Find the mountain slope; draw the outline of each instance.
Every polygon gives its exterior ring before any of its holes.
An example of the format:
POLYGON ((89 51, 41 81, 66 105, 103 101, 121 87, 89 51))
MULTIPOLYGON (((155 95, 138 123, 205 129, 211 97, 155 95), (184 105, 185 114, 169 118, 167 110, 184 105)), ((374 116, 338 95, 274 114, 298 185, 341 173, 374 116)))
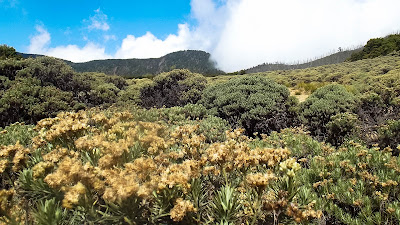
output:
POLYGON ((181 51, 168 54, 160 58, 142 59, 118 59, 98 60, 82 63, 78 63, 66 62, 70 65, 78 72, 100 72, 111 75, 118 75, 126 77, 140 77, 148 75, 154 75, 174 69, 188 69, 193 72, 208 75, 224 74, 224 72, 217 69, 215 63, 210 60, 210 54, 203 51, 187 50, 185 51, 181 51))
POLYGON ((354 53, 360 52, 363 48, 356 48, 358 49, 351 50, 341 51, 328 56, 317 59, 306 63, 291 65, 280 63, 266 63, 253 67, 244 71, 247 73, 254 73, 272 71, 281 70, 285 70, 302 69, 321 66, 323 65, 327 65, 341 63, 345 61, 354 53))

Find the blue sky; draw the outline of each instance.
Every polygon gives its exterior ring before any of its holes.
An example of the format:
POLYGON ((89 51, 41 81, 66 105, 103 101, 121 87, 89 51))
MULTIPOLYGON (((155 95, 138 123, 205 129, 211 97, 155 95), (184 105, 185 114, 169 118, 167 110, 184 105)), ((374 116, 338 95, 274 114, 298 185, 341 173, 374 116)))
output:
POLYGON ((365 44, 369 39, 400 31, 400 0, 394 0, 230 0, 175 0, 171 1, 161 0, 144 1, 128 0, 63 0, 55 1, 35 0, 0 0, 0 44, 6 44, 14 47, 21 52, 48 55, 76 62, 83 62, 96 59, 119 58, 149 58, 160 57, 171 52, 188 49, 203 50, 209 52, 220 68, 226 71, 235 71, 267 62, 282 62, 289 63, 311 59, 334 52, 339 48, 349 48, 365 44))
MULTIPOLYGON (((36 31, 35 26, 40 25, 47 29, 51 36, 51 42, 52 46, 63 45, 70 43, 84 46, 86 37, 93 41, 100 42, 104 41, 103 35, 108 34, 117 37, 124 37, 129 34, 134 34, 140 36, 144 35, 147 31, 151 31, 154 35, 161 38, 165 38, 171 33, 176 32, 178 24, 190 21, 190 0, 181 0, 167 1, 163 0, 141 1, 133 1, 125 0, 121 1, 93 0, 63 0, 59 1, 41 0, 0 0, 0 22, 0 43, 4 43, 14 47, 19 51, 27 51, 30 36, 34 35, 36 31), (90 17, 96 16, 98 8, 105 15, 107 15, 107 22, 110 28, 105 32, 102 30, 91 30, 87 29, 90 23, 90 17)), ((117 38, 106 43, 107 49, 110 53, 117 48, 117 38)))

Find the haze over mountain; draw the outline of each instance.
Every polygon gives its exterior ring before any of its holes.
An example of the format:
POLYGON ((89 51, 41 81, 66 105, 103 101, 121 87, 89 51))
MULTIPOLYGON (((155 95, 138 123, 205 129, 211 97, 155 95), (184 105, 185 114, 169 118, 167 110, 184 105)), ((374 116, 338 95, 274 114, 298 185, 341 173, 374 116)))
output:
POLYGON ((360 47, 355 49, 350 50, 346 50, 337 52, 324 57, 319 58, 302 63, 295 64, 273 63, 264 63, 254 67, 245 70, 246 73, 252 73, 282 70, 303 69, 308 68, 326 65, 341 63, 345 61, 351 57, 354 53, 358 53, 359 52, 364 48, 360 47))

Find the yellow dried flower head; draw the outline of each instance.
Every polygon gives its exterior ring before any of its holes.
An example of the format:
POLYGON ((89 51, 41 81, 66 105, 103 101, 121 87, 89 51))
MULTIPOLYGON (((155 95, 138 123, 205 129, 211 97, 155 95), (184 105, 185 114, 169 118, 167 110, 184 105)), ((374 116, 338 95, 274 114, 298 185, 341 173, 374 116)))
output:
POLYGON ((300 170, 301 168, 300 164, 296 162, 296 159, 294 158, 290 158, 286 160, 285 161, 280 163, 279 167, 280 171, 286 172, 286 174, 290 177, 294 177, 296 172, 300 170))
POLYGON ((42 162, 40 162, 33 167, 32 169, 34 178, 37 178, 43 176, 45 174, 46 170, 50 169, 54 167, 54 164, 52 162, 44 161, 42 162))
POLYGON ((199 164, 197 161, 191 160, 187 160, 180 164, 172 164, 168 167, 161 174, 161 179, 158 185, 158 189, 171 188, 174 186, 181 186, 184 190, 184 191, 190 188, 190 181, 194 178, 198 177, 200 175, 199 164))
POLYGON ((19 170, 20 170, 27 160, 31 151, 23 146, 17 141, 16 145, 1 146, 0 151, 0 159, 2 159, 2 161, 0 164, 0 172, 4 172, 4 171, 10 163, 9 164, 8 160, 12 162, 12 170, 15 172, 19 170), (7 163, 5 161, 6 159, 7 163))
POLYGON ((384 187, 397 186, 398 184, 398 182, 391 180, 386 180, 388 181, 384 182, 381 183, 382 187, 384 187))
POLYGON ((10 204, 10 200, 14 194, 15 193, 14 189, 6 190, 8 189, 0 189, 0 211, 6 212, 9 211, 10 204))
POLYGON ((178 198, 173 208, 171 209, 170 214, 171 219, 176 222, 181 221, 182 221, 188 212, 195 212, 198 210, 196 209, 195 209, 193 205, 190 201, 184 200, 182 198, 178 198))
POLYGON ((250 186, 264 188, 272 181, 277 179, 276 178, 274 174, 270 171, 266 172, 268 173, 256 173, 248 174, 246 177, 246 184, 247 182, 250 186))
POLYGON ((6 159, 1 159, 0 162, 0 174, 4 172, 7 168, 9 164, 9 161, 6 159))
POLYGON ((62 201, 62 203, 63 207, 71 209, 75 205, 77 205, 82 197, 82 196, 86 194, 86 187, 80 182, 77 183, 77 184, 64 190, 65 191, 64 198, 62 201))
POLYGON ((107 186, 103 195, 104 199, 111 202, 120 202, 129 198, 129 197, 137 195, 140 185, 136 180, 134 174, 130 174, 125 171, 115 169, 113 170, 108 170, 103 172, 103 176, 105 177, 106 184, 107 186))

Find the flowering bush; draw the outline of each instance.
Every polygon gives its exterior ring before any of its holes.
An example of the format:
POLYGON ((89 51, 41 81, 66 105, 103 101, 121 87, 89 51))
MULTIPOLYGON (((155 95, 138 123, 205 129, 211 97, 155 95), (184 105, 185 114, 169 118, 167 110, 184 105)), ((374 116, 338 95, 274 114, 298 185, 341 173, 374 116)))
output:
POLYGON ((18 144, 2 147, 1 156, 6 162, 2 174, 19 173, 15 180, 17 191, 9 186, 2 187, 2 219, 6 223, 13 221, 23 221, 41 223, 40 221, 62 221, 72 224, 83 222, 102 224, 152 224, 169 223, 202 224, 212 221, 219 223, 248 223, 257 224, 268 220, 277 222, 285 220, 302 221, 320 217, 322 212, 314 210, 311 201, 297 201, 296 175, 301 169, 295 158, 290 158, 290 150, 283 148, 270 148, 256 147, 253 140, 242 135, 243 130, 227 131, 225 140, 207 143, 204 134, 196 132, 200 125, 185 125, 169 127, 161 122, 148 122, 137 120, 132 114, 125 112, 120 113, 92 111, 75 113, 61 113, 57 117, 41 120, 36 127, 38 134, 32 140, 32 145, 26 148, 18 144), (35 210, 23 209, 23 202, 28 202, 35 210), (13 213, 11 208, 20 207, 21 215, 13 213))

